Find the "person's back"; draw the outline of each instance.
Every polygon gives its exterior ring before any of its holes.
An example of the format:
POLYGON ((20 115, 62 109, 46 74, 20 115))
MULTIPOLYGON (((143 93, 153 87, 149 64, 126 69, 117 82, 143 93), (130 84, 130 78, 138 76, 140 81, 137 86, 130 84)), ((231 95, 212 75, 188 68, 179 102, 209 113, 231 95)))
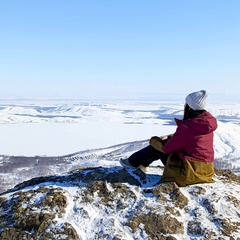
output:
POLYGON ((178 127, 176 133, 172 136, 171 140, 164 145, 163 149, 165 153, 169 154, 175 151, 179 151, 179 156, 184 160, 185 158, 203 162, 213 162, 214 158, 213 139, 213 132, 217 127, 216 119, 208 112, 206 111, 194 118, 185 120, 175 120, 178 127))

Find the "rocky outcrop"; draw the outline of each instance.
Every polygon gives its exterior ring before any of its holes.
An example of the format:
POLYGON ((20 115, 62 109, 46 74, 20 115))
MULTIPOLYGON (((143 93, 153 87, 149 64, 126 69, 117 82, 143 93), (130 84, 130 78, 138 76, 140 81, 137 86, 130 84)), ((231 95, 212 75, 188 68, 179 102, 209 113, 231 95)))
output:
POLYGON ((153 175, 146 175, 139 171, 127 171, 119 167, 113 168, 100 168, 80 169, 66 175, 35 178, 20 184, 0 196, 0 240, 33 239, 65 239, 69 240, 84 239, 113 239, 117 240, 136 239, 169 239, 240 239, 240 191, 239 186, 240 178, 229 171, 223 170, 216 170, 215 184, 198 184, 181 188, 174 183, 165 183, 155 186, 147 183, 154 179, 153 175))
POLYGON ((65 213, 65 209, 67 205, 67 201, 66 197, 63 193, 61 188, 41 187, 36 190, 22 191, 18 191, 13 194, 9 200, 1 197, 1 209, 0 226, 3 230, 0 235, 0 239, 4 239, 8 240, 13 239, 58 239, 55 237, 60 236, 61 240, 61 235, 67 233, 67 239, 78 239, 75 229, 68 223, 64 223, 64 224, 58 232, 56 228, 50 227, 56 225, 54 220, 56 217, 60 217, 65 213), (39 199, 38 196, 42 196, 39 199))

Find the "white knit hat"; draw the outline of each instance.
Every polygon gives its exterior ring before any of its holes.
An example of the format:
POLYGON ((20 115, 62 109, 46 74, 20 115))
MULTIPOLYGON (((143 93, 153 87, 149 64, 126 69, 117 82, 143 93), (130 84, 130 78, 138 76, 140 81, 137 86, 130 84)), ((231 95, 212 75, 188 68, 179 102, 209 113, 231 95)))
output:
POLYGON ((206 102, 207 94, 205 90, 201 90, 201 91, 194 92, 189 94, 186 98, 186 102, 189 106, 191 108, 194 110, 203 110, 206 104, 206 102))

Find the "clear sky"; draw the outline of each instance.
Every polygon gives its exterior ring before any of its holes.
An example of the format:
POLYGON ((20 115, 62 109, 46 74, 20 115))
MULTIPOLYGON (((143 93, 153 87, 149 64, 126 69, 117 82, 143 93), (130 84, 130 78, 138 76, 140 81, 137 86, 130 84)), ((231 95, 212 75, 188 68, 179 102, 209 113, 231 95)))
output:
POLYGON ((239 95, 240 83, 240 0, 89 0, 0 0, 0 97, 34 97, 41 98, 52 97, 89 98, 120 97, 161 96, 167 94, 186 94, 193 90, 207 89, 210 94, 221 94, 229 96, 239 95))

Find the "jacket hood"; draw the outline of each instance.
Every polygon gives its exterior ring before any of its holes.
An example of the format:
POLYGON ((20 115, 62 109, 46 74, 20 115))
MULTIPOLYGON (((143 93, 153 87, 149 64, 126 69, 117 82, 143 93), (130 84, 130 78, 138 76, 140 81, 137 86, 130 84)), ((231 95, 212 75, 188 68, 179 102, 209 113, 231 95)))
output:
POLYGON ((175 119, 177 125, 184 125, 197 131, 201 133, 202 134, 207 134, 212 132, 216 130, 217 126, 217 122, 216 118, 212 116, 209 112, 205 111, 205 112, 196 117, 191 119, 183 120, 175 119))

